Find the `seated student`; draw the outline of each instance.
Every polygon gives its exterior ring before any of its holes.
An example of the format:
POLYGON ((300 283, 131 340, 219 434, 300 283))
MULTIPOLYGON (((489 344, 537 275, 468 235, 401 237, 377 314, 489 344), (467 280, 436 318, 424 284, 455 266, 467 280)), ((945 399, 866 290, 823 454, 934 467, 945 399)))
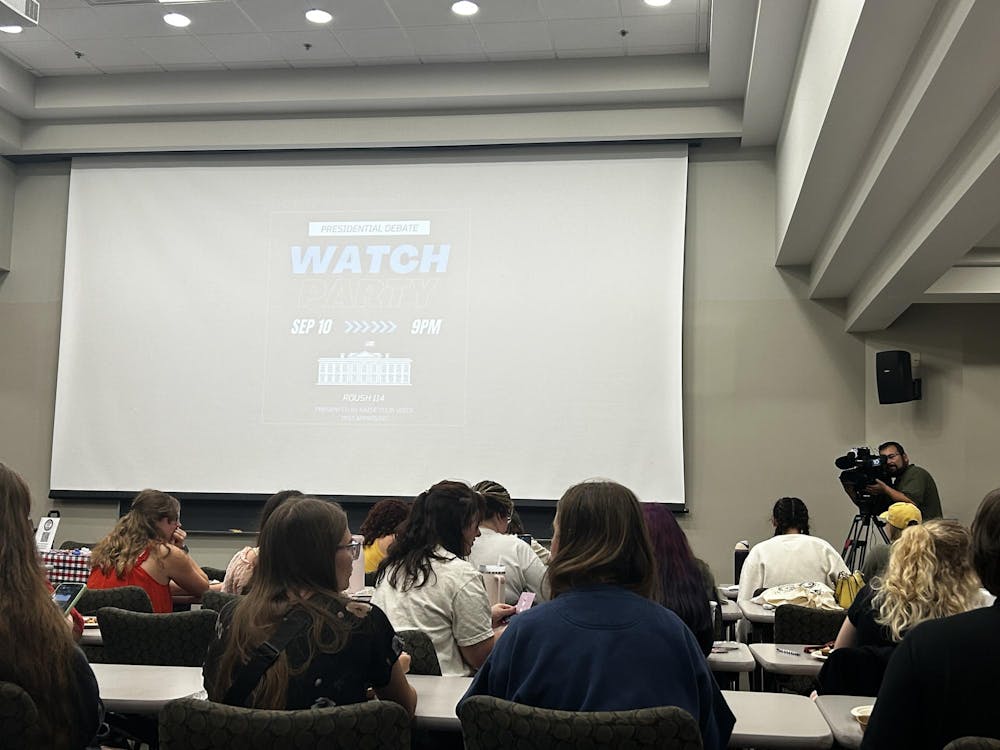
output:
POLYGON ((773 506, 771 522, 775 529, 774 536, 753 546, 744 562, 740 575, 738 600, 750 600, 756 591, 784 584, 810 581, 823 583, 833 588, 840 573, 849 572, 840 554, 825 540, 810 535, 808 509, 800 498, 782 497, 773 506))
POLYGON ((871 582, 874 577, 882 576, 886 571, 893 542, 898 540, 904 529, 912 525, 919 525, 923 520, 919 508, 912 503, 900 502, 891 504, 887 510, 877 517, 885 523, 885 530, 890 543, 873 546, 868 549, 861 570, 864 581, 871 582))
POLYGON ((120 518, 111 532, 94 547, 91 556, 92 570, 86 586, 92 589, 104 589, 128 586, 140 586, 149 596, 155 613, 173 612, 172 594, 199 596, 210 589, 208 577, 182 547, 186 534, 180 526, 180 505, 176 498, 157 490, 145 489, 134 498, 130 511, 120 518))
POLYGON ((248 594, 223 608, 216 637, 209 649, 204 669, 205 685, 210 700, 249 707, 276 709, 304 709, 316 705, 345 705, 366 701, 366 691, 371 687, 379 698, 400 703, 412 716, 417 698, 405 675, 410 660, 397 649, 393 628, 379 607, 352 602, 340 593, 348 587, 354 560, 360 555, 360 544, 352 541, 345 513, 338 504, 305 496, 277 507, 261 530, 259 559, 248 594), (269 652, 264 643, 272 644, 280 653, 269 652))
POLYGON ((358 532, 364 536, 363 549, 366 575, 375 573, 383 559, 385 559, 389 546, 395 541, 397 531, 409 515, 410 505, 402 500, 391 498, 386 498, 374 504, 369 511, 358 532))
POLYGON ((469 675, 482 664, 494 646, 494 628, 515 611, 512 606, 502 603, 490 607, 481 575, 466 559, 479 532, 483 509, 483 498, 462 482, 441 481, 419 495, 414 502, 406 527, 389 550, 376 575, 376 590, 371 601, 383 609, 396 630, 421 630, 427 634, 434 646, 442 675, 469 675))
POLYGON ((496 482, 485 480, 474 485, 473 489, 481 494, 485 503, 484 515, 479 527, 480 535, 474 541, 468 560, 478 569, 483 565, 505 565, 505 602, 514 605, 523 592, 532 592, 538 595, 537 603, 542 601, 542 584, 546 569, 545 565, 526 542, 507 533, 509 523, 513 513, 514 505, 507 490, 496 482))
POLYGON ((705 749, 716 750, 726 747, 735 721, 691 632, 675 614, 655 601, 657 582, 653 551, 638 502, 632 491, 611 481, 590 481, 568 488, 557 505, 548 577, 553 600, 515 616, 465 695, 490 695, 526 705, 569 711, 615 711, 661 706, 679 706, 691 714, 700 728, 705 749))
POLYGON ((694 557, 687 539, 670 509, 661 503, 642 503, 642 511, 649 532, 657 566, 659 585, 658 601, 678 615, 695 636, 701 650, 707 657, 711 652, 715 636, 715 625, 711 616, 710 601, 717 601, 716 586, 711 572, 706 564, 694 557))
MULTIPOLYGON (((234 555, 227 567, 221 590, 226 593, 237 594, 242 594, 246 592, 256 566, 260 547, 252 547, 246 546, 234 555)), ((266 502, 262 510, 258 530, 262 530, 265 524, 275 509, 290 499, 304 496, 297 490, 283 490, 272 495, 266 502)))
MULTIPOLYGON (((1000 651, 997 647, 997 635, 1000 631, 1000 604, 1000 600, 991 605, 941 619, 927 621, 913 628, 896 648, 890 661, 862 745, 863 749, 897 748, 938 750, 954 739, 967 736, 1000 739, 1000 714, 997 710, 997 676, 1000 672, 1000 651)), ((1000 594, 1000 488, 987 493, 972 523, 972 561, 983 585, 995 596, 1000 594)))
POLYGON ((907 529, 893 545, 887 574, 861 589, 850 608, 836 640, 835 650, 823 667, 819 679, 821 694, 876 695, 881 683, 885 668, 893 649, 910 629, 922 622, 964 612, 979 606, 981 600, 978 577, 973 569, 970 553, 971 537, 968 531, 956 521, 933 520, 907 529), (866 649, 860 656, 848 652, 854 648, 866 649))
MULTIPOLYGON (((511 535, 518 536, 522 535, 526 533, 520 516, 515 508, 512 512, 508 527, 507 533, 511 535)), ((550 551, 546 548, 536 539, 532 537, 530 540, 529 545, 533 551, 545 565, 548 565, 551 556, 550 551)))
POLYGON ((38 709, 38 746, 58 750, 83 748, 88 745, 98 729, 101 712, 96 679, 83 653, 74 645, 71 627, 53 602, 38 555, 30 523, 31 501, 28 486, 17 473, 0 462, 0 600, 6 604, 0 622, 0 680, 17 684, 30 695, 38 709))

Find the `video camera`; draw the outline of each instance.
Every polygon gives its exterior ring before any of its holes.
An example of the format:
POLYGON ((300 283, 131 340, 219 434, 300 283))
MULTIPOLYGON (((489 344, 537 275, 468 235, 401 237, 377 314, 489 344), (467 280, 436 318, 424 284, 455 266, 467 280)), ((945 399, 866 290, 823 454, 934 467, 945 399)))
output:
POLYGON ((868 446, 861 446, 835 459, 834 463, 841 471, 840 480, 851 498, 863 513, 875 514, 883 509, 875 508, 877 497, 866 491, 867 486, 876 484, 876 480, 889 481, 883 457, 877 453, 873 454, 868 446))

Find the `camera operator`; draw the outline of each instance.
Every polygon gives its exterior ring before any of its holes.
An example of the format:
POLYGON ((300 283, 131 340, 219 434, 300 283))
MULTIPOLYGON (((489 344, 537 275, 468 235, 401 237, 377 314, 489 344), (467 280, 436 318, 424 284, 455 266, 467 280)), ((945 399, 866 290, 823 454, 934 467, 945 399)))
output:
POLYGON ((884 495, 892 503, 901 502, 912 503, 919 509, 924 521, 943 516, 938 491, 933 478, 925 469, 910 463, 906 452, 898 442, 890 441, 879 445, 879 453, 883 460, 891 485, 879 479, 873 484, 866 487, 866 491, 872 495, 879 494, 884 495))

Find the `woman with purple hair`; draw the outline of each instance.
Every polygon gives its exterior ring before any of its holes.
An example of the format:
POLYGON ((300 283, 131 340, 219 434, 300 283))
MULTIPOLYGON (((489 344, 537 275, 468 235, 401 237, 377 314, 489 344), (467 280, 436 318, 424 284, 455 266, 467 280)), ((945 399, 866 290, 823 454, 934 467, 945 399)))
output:
POLYGON ((715 598, 715 584, 708 566, 694 556, 685 534, 678 524, 671 510, 666 505, 655 503, 642 503, 642 510, 649 532, 656 559, 660 593, 658 599, 661 604, 674 612, 685 623, 695 636, 702 651, 707 656, 711 651, 715 635, 715 625, 712 619, 709 601, 715 598))

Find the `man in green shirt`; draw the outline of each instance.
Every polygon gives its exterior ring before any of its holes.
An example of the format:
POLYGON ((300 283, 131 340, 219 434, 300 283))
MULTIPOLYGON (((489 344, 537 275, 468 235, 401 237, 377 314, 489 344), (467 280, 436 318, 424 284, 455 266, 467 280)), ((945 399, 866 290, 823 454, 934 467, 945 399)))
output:
POLYGON ((879 446, 879 451, 891 481, 891 486, 880 480, 876 480, 876 484, 867 487, 867 491, 873 494, 884 494, 892 503, 905 502, 915 504, 921 512, 924 521, 942 517, 941 503, 936 485, 931 475, 924 469, 910 463, 906 452, 898 442, 890 441, 879 446))

